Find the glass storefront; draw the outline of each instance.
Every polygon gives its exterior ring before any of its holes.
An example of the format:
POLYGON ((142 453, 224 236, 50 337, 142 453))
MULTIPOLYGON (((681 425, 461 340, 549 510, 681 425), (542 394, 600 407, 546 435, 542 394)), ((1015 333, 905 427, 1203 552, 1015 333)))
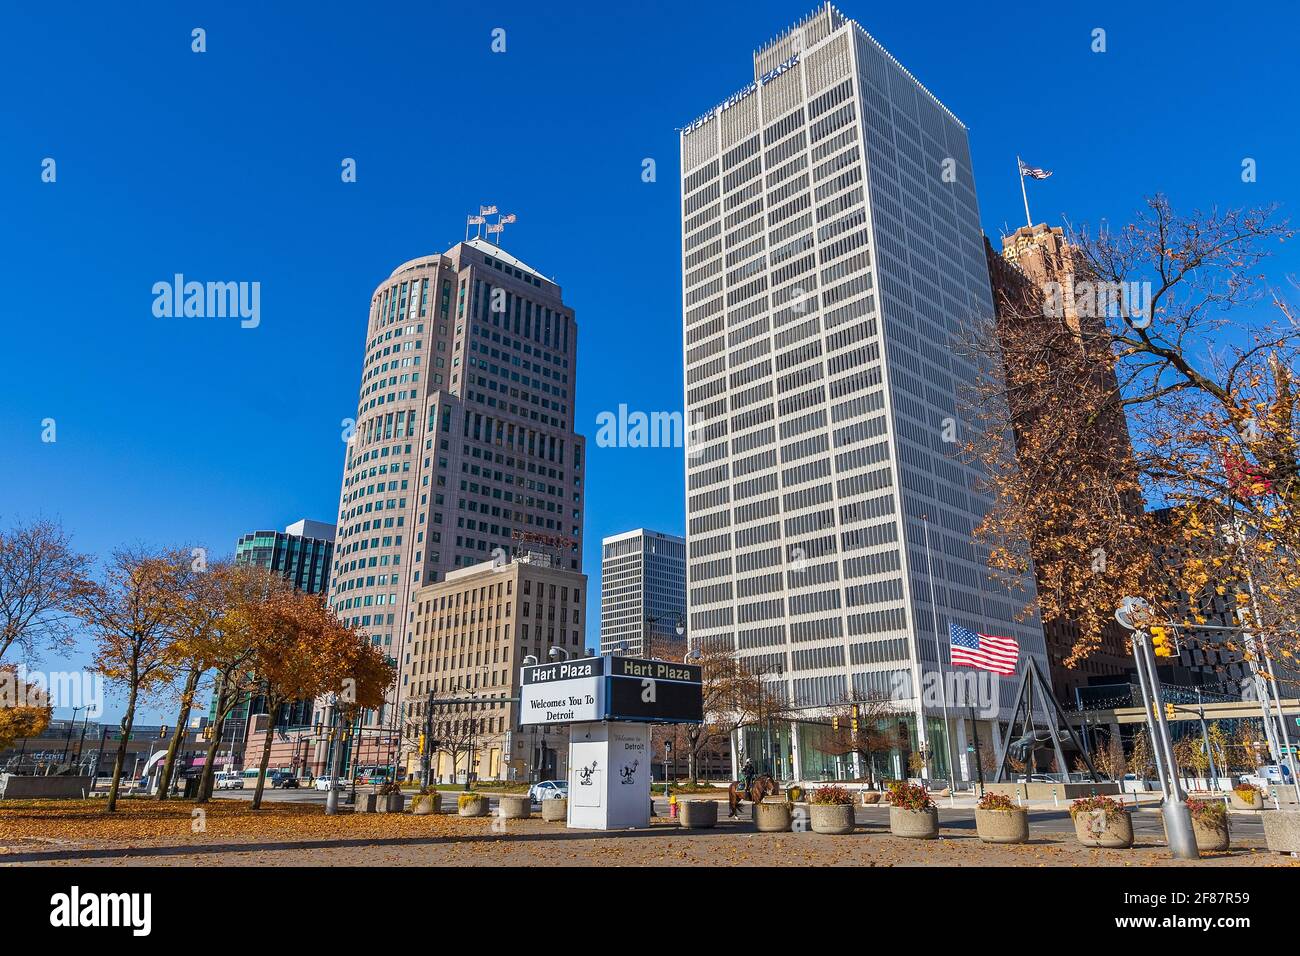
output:
MULTIPOLYGON (((835 743, 830 723, 814 720, 795 722, 772 721, 769 727, 752 725, 740 729, 736 765, 739 769, 747 757, 753 760, 759 773, 773 773, 781 782, 797 779, 809 782, 858 780, 880 782, 920 776, 921 755, 917 734, 917 720, 912 714, 881 721, 881 730, 890 732, 896 741, 895 746, 870 753, 835 753, 844 745, 835 743)), ((934 781, 946 780, 949 772, 949 749, 942 717, 926 716, 926 737, 930 750, 929 778, 934 781)))
POLYGON ((794 766, 791 742, 791 728, 788 723, 773 721, 762 726, 752 725, 740 729, 741 746, 737 755, 737 767, 743 766, 746 757, 752 759, 758 772, 772 774, 779 780, 788 780, 794 778, 794 766))

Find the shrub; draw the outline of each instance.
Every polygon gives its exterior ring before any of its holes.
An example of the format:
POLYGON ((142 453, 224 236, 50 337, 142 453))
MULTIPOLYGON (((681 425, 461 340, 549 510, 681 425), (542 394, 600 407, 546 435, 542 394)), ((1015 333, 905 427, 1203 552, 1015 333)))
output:
POLYGON ((483 795, 475 793, 461 793, 458 798, 458 810, 466 807, 469 803, 486 799, 483 795))
POLYGON ((1125 812, 1124 805, 1108 796, 1099 795, 1078 799, 1072 802, 1070 812, 1072 819, 1081 813, 1092 811, 1102 811, 1105 818, 1109 819, 1111 817, 1125 812))
POLYGON ((1227 819, 1227 813, 1224 804, 1217 800, 1205 800, 1193 798, 1187 798, 1186 803, 1194 820, 1207 828, 1221 830, 1226 827, 1227 819))
POLYGON ((1239 781, 1233 788, 1240 798, 1244 800, 1250 800, 1257 795, 1262 797, 1263 793, 1262 789, 1258 786, 1248 781, 1239 781))
POLYGON ((817 805, 853 805, 853 796, 851 792, 843 787, 835 785, 826 785, 814 789, 809 796, 809 803, 817 805))
POLYGON ((887 801, 896 808, 916 811, 934 809, 935 805, 930 797, 929 791, 925 786, 901 782, 892 785, 886 796, 887 801))
POLYGON ((984 810, 1007 811, 1018 809, 1013 800, 1008 796, 1004 794, 986 791, 977 804, 978 809, 984 810))
POLYGON ((440 792, 435 785, 429 785, 427 786, 423 786, 419 789, 418 794, 420 796, 426 796, 438 794, 440 792))

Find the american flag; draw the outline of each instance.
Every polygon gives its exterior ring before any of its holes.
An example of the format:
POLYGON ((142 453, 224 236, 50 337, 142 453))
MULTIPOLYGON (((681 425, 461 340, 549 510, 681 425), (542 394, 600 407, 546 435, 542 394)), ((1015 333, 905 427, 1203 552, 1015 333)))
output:
POLYGON ((490 205, 480 205, 480 215, 484 216, 498 213, 498 209, 497 205, 494 204, 490 205))
POLYGON ((1033 167, 1029 166, 1022 161, 1019 161, 1019 167, 1022 177, 1028 177, 1040 180, 1048 178, 1052 175, 1052 171, 1048 171, 1041 168, 1033 167))
POLYGON ((950 624, 950 657, 953 666, 971 667, 990 671, 1005 676, 1015 675, 1019 654, 1018 642, 1014 638, 979 634, 955 624, 950 624))

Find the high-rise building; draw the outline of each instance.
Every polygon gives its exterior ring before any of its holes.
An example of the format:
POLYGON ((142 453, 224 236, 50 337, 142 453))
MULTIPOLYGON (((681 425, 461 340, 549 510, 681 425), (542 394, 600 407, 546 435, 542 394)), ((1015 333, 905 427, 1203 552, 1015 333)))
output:
POLYGON ((335 536, 335 525, 302 518, 282 531, 256 531, 241 536, 236 545, 235 560, 237 564, 251 564, 261 566, 281 574, 295 589, 308 593, 324 592, 328 582, 335 536))
MULTIPOLYGON (((584 439, 574 431, 578 327, 555 282, 492 243, 475 237, 440 253, 403 262, 373 292, 368 318, 358 406, 345 455, 329 601, 339 618, 365 631, 405 671, 412 638, 415 591, 456 569, 525 551, 548 553, 559 568, 580 570, 582 558, 584 439)), ((365 721, 373 726, 390 724, 391 706, 365 721)))
POLYGON ((522 553, 512 560, 492 561, 448 572, 443 580, 417 590, 414 600, 413 640, 403 672, 404 763, 406 772, 413 777, 421 769, 418 739, 424 733, 434 778, 448 783, 461 778, 469 767, 479 779, 550 779, 567 773, 567 727, 518 727, 518 707, 508 699, 519 697, 521 665, 529 654, 541 662, 584 656, 586 576, 541 553, 522 553))
MULTIPOLYGON (((297 590, 313 594, 324 592, 328 581, 335 538, 335 525, 303 518, 287 526, 283 531, 254 531, 239 537, 236 546, 234 563, 259 566, 277 573, 297 590)), ((273 742, 270 767, 304 769, 308 747, 305 739, 312 721, 314 704, 311 700, 284 701, 277 717, 278 739, 273 742)), ((229 759, 236 763, 246 751, 260 758, 267 710, 264 696, 244 694, 233 706, 224 723, 223 735, 230 738, 229 759)), ((209 720, 215 722, 218 692, 214 692, 209 709, 209 720)))
MULTIPOLYGON (((965 755, 970 726, 959 709, 946 735, 937 670, 948 671, 948 624, 1014 638, 1046 670, 1043 632, 1036 618, 1017 620, 1017 611, 1035 595, 1032 575, 996 582, 987 568, 988 548, 971 535, 992 502, 978 490, 979 473, 959 459, 965 429, 958 393, 982 371, 955 349, 964 326, 993 312, 965 126, 858 24, 826 4, 755 52, 750 83, 681 131, 685 396, 693 440, 686 462, 690 640, 732 647, 806 715, 853 697, 890 697, 907 716, 899 724, 907 741, 888 770, 905 774, 911 753, 920 753, 931 776, 946 776, 951 752, 965 755)), ((818 752, 813 721, 792 721, 771 732, 752 727, 737 744, 787 778, 858 772, 818 752)), ((987 711, 1010 712, 1015 682, 999 678, 987 711)))
POLYGON ((685 639, 677 636, 677 624, 685 625, 686 603, 686 541, 680 537, 646 529, 639 529, 604 538, 602 542, 601 619, 600 645, 602 654, 649 656, 655 649, 664 650, 685 639))

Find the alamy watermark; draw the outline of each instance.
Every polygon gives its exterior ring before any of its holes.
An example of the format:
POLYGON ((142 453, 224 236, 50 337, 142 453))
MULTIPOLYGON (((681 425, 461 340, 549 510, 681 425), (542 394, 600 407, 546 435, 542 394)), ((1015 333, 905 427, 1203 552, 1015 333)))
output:
POLYGON ((48 707, 85 710, 88 717, 97 718, 103 715, 104 693, 104 675, 89 671, 44 671, 30 670, 20 663, 17 667, 0 670, 0 707, 48 707))
POLYGON ((601 411, 596 416, 597 432, 595 441, 600 448, 686 448, 688 458, 696 459, 703 451, 701 427, 692 422, 690 417, 681 411, 650 411, 630 410, 626 404, 619 404, 616 411, 601 411))
POLYGON ((160 318, 241 318, 240 326, 247 329, 259 327, 260 321, 260 281, 218 282, 186 281, 182 274, 175 274, 172 280, 156 282, 151 289, 154 297, 153 316, 160 318))
POLYGON ((1080 317, 1124 320, 1137 329, 1147 328, 1152 322, 1152 283, 1148 281, 1108 282, 1071 281, 1066 283, 1047 281, 1043 286, 1045 316, 1062 319, 1071 310, 1080 317))

